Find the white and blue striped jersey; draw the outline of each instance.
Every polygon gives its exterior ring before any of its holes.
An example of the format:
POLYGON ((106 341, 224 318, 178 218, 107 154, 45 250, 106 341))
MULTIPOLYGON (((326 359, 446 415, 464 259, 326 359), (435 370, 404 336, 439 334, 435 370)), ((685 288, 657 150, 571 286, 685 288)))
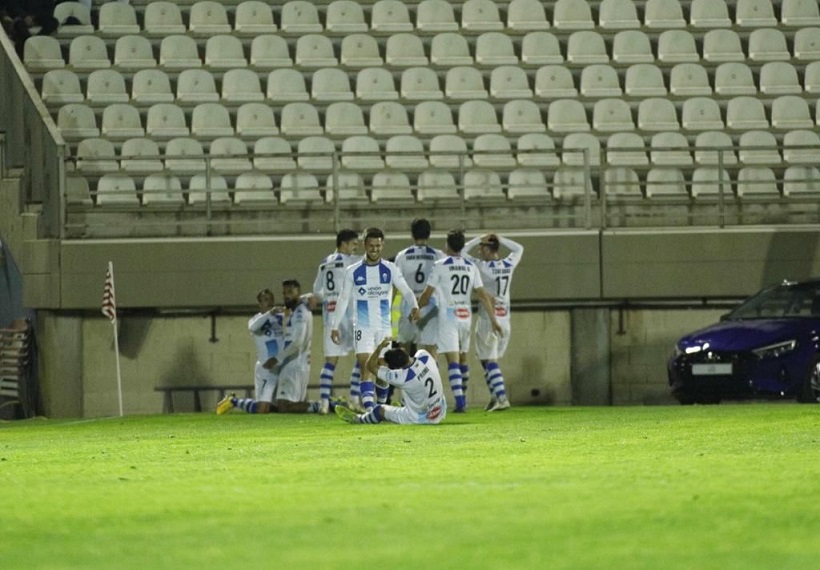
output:
POLYGON ((271 315, 269 311, 257 314, 248 321, 248 328, 253 337, 256 346, 257 354, 257 361, 264 364, 269 358, 277 357, 282 346, 283 340, 283 331, 282 314, 271 315))
POLYGON ((391 309, 394 285, 403 296, 412 300, 412 307, 418 307, 413 292, 394 263, 383 259, 372 265, 367 264, 365 259, 347 268, 331 327, 333 329, 338 329, 345 310, 351 304, 356 328, 374 330, 391 330, 391 309))
POLYGON ((483 287, 483 283, 477 267, 473 262, 461 256, 449 256, 436 262, 428 282, 428 286, 432 286, 436 292, 440 309, 439 317, 443 317, 450 321, 469 321, 472 315, 472 293, 474 289, 483 287))
POLYGON ((327 327, 331 324, 346 271, 348 267, 362 260, 363 256, 357 255, 350 255, 336 252, 324 258, 319 266, 313 286, 313 293, 322 303, 323 322, 327 327))
POLYGON ((423 349, 417 351, 413 362, 407 368, 391 369, 385 366, 379 367, 377 373, 378 378, 402 390, 403 405, 413 412, 424 416, 429 420, 435 420, 437 416, 444 412, 444 392, 440 372, 435 360, 430 353, 423 349))
MULTIPOLYGON (((426 245, 413 245, 402 250, 396 255, 395 262, 417 299, 426 287, 431 272, 436 261, 445 257, 444 251, 426 245)), ((412 308, 412 303, 403 297, 402 301, 401 314, 407 316, 412 308)))
MULTIPOLYGON (((465 256, 474 262, 478 267, 487 291, 494 297, 493 301, 496 319, 502 319, 509 318, 510 310, 510 292, 513 273, 520 261, 524 250, 522 245, 507 238, 499 237, 499 243, 510 250, 510 254, 503 258, 496 260, 485 261, 469 256, 465 256)), ((465 244, 464 251, 468 251, 480 243, 480 238, 474 238, 465 244)), ((484 307, 479 306, 479 316, 486 317, 484 307)))

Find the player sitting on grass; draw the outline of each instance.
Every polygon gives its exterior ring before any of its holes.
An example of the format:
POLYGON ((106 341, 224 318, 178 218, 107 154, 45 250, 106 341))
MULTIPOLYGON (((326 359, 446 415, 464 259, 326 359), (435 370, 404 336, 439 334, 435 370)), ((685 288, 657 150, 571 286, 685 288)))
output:
POLYGON ((343 420, 349 423, 363 423, 372 424, 379 423, 383 420, 399 424, 438 424, 446 417, 446 403, 439 370, 435 360, 427 350, 419 349, 412 358, 397 343, 383 354, 384 366, 380 362, 380 354, 392 342, 389 338, 383 340, 368 357, 365 365, 367 370, 376 376, 377 382, 386 385, 392 385, 402 390, 403 405, 399 407, 383 404, 377 404, 366 413, 358 414, 341 405, 336 406, 336 414, 343 420))

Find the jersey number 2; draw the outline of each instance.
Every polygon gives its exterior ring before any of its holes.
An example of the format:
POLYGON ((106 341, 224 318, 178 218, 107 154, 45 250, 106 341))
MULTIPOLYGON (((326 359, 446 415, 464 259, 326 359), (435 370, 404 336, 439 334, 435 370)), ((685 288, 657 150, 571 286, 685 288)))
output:
POLYGON ((425 387, 429 388, 428 389, 428 398, 430 398, 434 397, 437 393, 436 389, 435 388, 434 382, 432 378, 427 378, 424 382, 425 387))

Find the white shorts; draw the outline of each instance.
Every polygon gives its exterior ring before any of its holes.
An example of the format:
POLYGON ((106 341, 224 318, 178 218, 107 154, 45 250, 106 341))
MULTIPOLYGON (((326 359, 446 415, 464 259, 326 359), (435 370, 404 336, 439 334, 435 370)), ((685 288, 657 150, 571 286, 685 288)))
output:
POLYGON ((276 394, 276 400, 286 400, 292 402, 300 402, 306 399, 307 388, 310 369, 308 361, 306 357, 301 357, 290 361, 281 366, 278 371, 278 386, 276 394))
POLYGON ((465 353, 469 350, 470 344, 470 338, 471 320, 448 320, 440 317, 439 320, 437 346, 439 353, 465 353))
POLYGON ((406 407, 398 407, 386 405, 382 405, 385 419, 393 423, 400 424, 425 424, 434 425, 439 423, 446 417, 446 401, 442 398, 440 408, 435 408, 427 413, 422 413, 413 411, 406 407))
POLYGON ((331 338, 331 330, 330 325, 325 324, 323 332, 323 345, 325 357, 337 357, 349 355, 353 348, 353 328, 352 323, 346 319, 339 325, 340 339, 340 344, 335 344, 331 338))
POLYGON ((271 403, 274 397, 274 393, 277 385, 277 376, 271 370, 265 369, 262 363, 257 361, 255 365, 254 375, 255 395, 255 400, 261 402, 266 402, 271 403))
POLYGON ((364 329, 354 328, 354 348, 355 354, 371 354, 380 343, 386 338, 392 336, 392 331, 389 329, 364 329))
POLYGON ((497 360, 503 357, 506 351, 509 341, 511 330, 509 319, 497 320, 503 331, 503 335, 499 335, 493 332, 489 319, 483 318, 479 318, 477 324, 475 334, 475 349, 479 360, 497 360))

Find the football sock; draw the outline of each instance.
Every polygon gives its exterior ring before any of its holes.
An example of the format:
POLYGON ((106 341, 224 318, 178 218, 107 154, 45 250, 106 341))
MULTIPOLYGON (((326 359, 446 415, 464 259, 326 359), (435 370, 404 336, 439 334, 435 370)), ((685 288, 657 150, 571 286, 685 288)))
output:
POLYGON ((376 389, 376 399, 379 404, 386 404, 389 394, 389 387, 384 387, 376 386, 375 391, 376 389))
POLYGON ((456 401, 456 409, 463 408, 465 405, 465 399, 463 393, 461 370, 460 364, 456 363, 450 363, 448 366, 448 379, 454 396, 456 401))
POLYGON ((486 371, 487 381, 490 390, 494 397, 500 400, 506 398, 506 394, 503 376, 498 363, 493 361, 492 361, 487 364, 485 371, 486 371))
POLYGON ((356 361, 351 373, 349 381, 350 383, 350 393, 351 399, 356 400, 361 397, 360 385, 361 377, 361 370, 358 361, 356 361))
POLYGON ((466 399, 467 390, 468 386, 469 378, 469 367, 466 363, 464 364, 460 364, 461 369, 462 381, 462 389, 466 399))
POLYGON ((361 393, 361 398, 363 406, 366 410, 370 410, 374 405, 374 395, 375 387, 373 381, 363 381, 360 383, 361 393))
POLYGON ((365 424, 376 424, 381 422, 381 414, 380 416, 381 405, 377 405, 372 407, 369 411, 358 416, 358 422, 365 424))
POLYGON ((248 413, 256 413, 257 407, 257 401, 250 398, 243 398, 239 399, 235 398, 232 398, 232 402, 236 408, 238 408, 248 413))
POLYGON ((334 380, 335 365, 329 362, 325 362, 320 374, 320 399, 329 400, 332 388, 333 378, 334 380))
POLYGON ((318 401, 310 401, 309 403, 308 401, 308 406, 307 413, 318 413, 320 408, 320 402, 318 401))

